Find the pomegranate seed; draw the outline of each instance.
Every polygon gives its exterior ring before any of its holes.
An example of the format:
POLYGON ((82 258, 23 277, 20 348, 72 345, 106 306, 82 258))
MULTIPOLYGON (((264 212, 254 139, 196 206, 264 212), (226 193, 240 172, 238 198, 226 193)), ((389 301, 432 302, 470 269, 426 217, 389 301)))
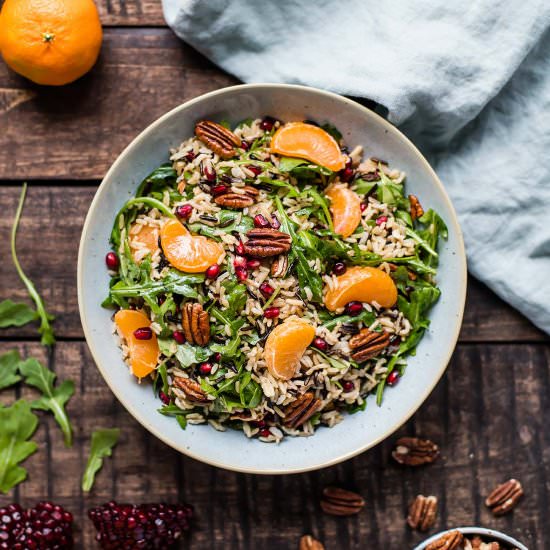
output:
POLYGON ((252 165, 248 165, 247 167, 250 171, 254 173, 255 176, 257 176, 262 173, 263 169, 260 167, 252 165))
POLYGON ((269 429, 265 428, 261 430, 260 429, 259 436, 262 437, 266 438, 272 435, 269 429))
POLYGON ((217 264, 212 264, 206 271, 206 277, 210 279, 214 279, 219 275, 220 271, 220 266, 217 264))
POLYGON ((268 319, 272 319, 278 317, 280 313, 280 309, 277 307, 270 307, 265 309, 264 313, 264 317, 268 319))
POLYGON ((176 216, 181 219, 188 219, 191 215, 193 211, 193 207, 192 206, 188 204, 184 204, 177 207, 176 206, 175 212, 176 216))
POLYGON ((259 214, 254 217, 254 226, 257 228, 266 228, 270 227, 270 223, 268 221, 263 215, 259 214))
POLYGON ((388 375, 386 379, 386 383, 390 386, 394 386, 398 381, 400 376, 398 372, 394 370, 388 375))
POLYGON ((162 391, 159 392, 159 397, 162 402, 166 405, 167 405, 170 403, 170 399, 167 394, 166 394, 162 391))
POLYGON ((269 284, 264 282, 260 285, 259 289, 263 296, 267 298, 271 296, 274 292, 274 288, 270 285, 269 284))
POLYGON ((212 182, 216 181, 216 173, 213 167, 209 166, 205 164, 201 164, 201 169, 202 173, 208 181, 212 182))
POLYGON ((222 184, 214 186, 213 186, 210 191, 213 196, 218 196, 227 193, 228 189, 230 188, 226 185, 222 184))
POLYGON ((176 342, 181 345, 185 343, 186 339, 184 332, 179 330, 177 330, 173 332, 173 337, 176 342))
POLYGON ((200 365, 199 370, 201 374, 206 375, 210 374, 212 370, 212 365, 209 363, 205 362, 200 365))
POLYGON ((368 205, 364 202, 363 201, 360 205, 360 209, 362 213, 363 212, 366 210, 367 206, 368 205))
POLYGON ((166 300, 166 296, 163 294, 162 294, 158 296, 157 301, 158 305, 162 305, 166 300))
POLYGON ((152 337, 152 333, 153 335, 152 329, 149 327, 143 327, 136 329, 133 333, 134 337, 139 340, 150 340, 152 337))
POLYGON ((252 422, 253 427, 264 428, 266 427, 266 422, 263 420, 260 420, 252 422))
POLYGON ((347 268, 345 264, 342 262, 339 262, 335 263, 332 270, 334 274, 338 276, 342 275, 346 272, 347 268))
POLYGON ((376 219, 376 225, 380 226, 381 225, 386 222, 387 222, 388 219, 387 216, 381 216, 376 219))
POLYGON ((281 225, 276 215, 274 214, 272 214, 271 219, 272 219, 271 224, 272 228, 275 229, 279 229, 281 225))
POLYGON ((248 272, 246 268, 242 267, 236 267, 235 269, 235 273, 238 280, 242 282, 246 280, 248 276, 248 272))
POLYGON ((192 151, 190 151, 185 155, 185 159, 189 162, 190 162, 195 159, 196 154, 192 151))
POLYGON ((363 310, 363 305, 361 302, 357 301, 353 301, 348 303, 345 307, 345 311, 347 315, 353 316, 357 316, 361 314, 363 310))
POLYGON ((247 259, 243 256, 238 255, 234 258, 233 263, 234 267, 236 268, 238 267, 243 268, 247 267, 247 259))
POLYGON ((328 344, 325 339, 324 339, 320 337, 315 337, 312 343, 312 346, 321 351, 326 351, 328 347, 328 344))
POLYGON ((256 259, 249 259, 248 261, 247 259, 246 267, 249 269, 257 269, 261 264, 260 260, 256 259))
POLYGON ((240 240, 235 247, 235 252, 239 255, 243 256, 245 252, 244 245, 240 240))
POLYGON ((340 180, 344 182, 348 182, 353 178, 354 172, 350 158, 348 158, 344 169, 340 171, 340 180))
POLYGON ((117 270, 119 266, 119 259, 117 255, 113 252, 108 252, 105 258, 105 260, 106 264, 109 270, 117 270))
POLYGON ((267 116, 265 117, 264 117, 260 124, 260 128, 263 130, 268 132, 272 130, 274 125, 276 121, 273 117, 267 116))
POLYGON ((346 393, 353 391, 355 387, 354 383, 350 381, 347 381, 343 383, 343 391, 346 393))
POLYGON ((222 358, 222 354, 220 352, 216 352, 213 357, 214 357, 214 361, 218 362, 218 363, 220 362, 222 358))
POLYGON ((248 151, 249 147, 249 143, 243 140, 244 141, 241 141, 241 147, 244 151, 248 151))

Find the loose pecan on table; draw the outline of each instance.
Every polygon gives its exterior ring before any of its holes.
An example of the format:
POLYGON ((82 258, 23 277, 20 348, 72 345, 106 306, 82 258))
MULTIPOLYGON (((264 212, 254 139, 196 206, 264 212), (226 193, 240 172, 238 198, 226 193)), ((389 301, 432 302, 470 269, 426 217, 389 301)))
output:
POLYGON ((524 495, 521 483, 515 479, 511 479, 499 485, 488 495, 485 501, 486 506, 490 508, 493 514, 496 516, 504 515, 513 509, 519 500, 524 495))
POLYGON ((193 380, 187 378, 179 377, 175 377, 173 382, 175 386, 182 390, 185 394, 187 399, 198 403, 207 403, 209 400, 207 395, 202 389, 199 383, 193 380))
POLYGON ((236 153, 235 147, 241 147, 241 140, 230 130, 214 122, 205 120, 197 123, 195 127, 195 134, 199 140, 203 142, 210 149, 224 159, 232 158, 236 153))
POLYGON ((285 253, 276 257, 273 261, 271 265, 271 276, 275 278, 280 278, 285 276, 288 269, 288 257, 285 253))
POLYGON ((244 246, 244 251, 247 255, 258 258, 263 258, 281 255, 288 252, 291 247, 291 238, 289 234, 274 229, 266 228, 258 228, 249 230, 246 235, 248 239, 244 246))
POLYGON ((245 193, 239 193, 229 189, 225 192, 215 197, 214 201, 217 205, 229 208, 237 209, 241 209, 252 206, 256 202, 256 198, 259 194, 259 191, 255 188, 251 186, 245 186, 241 188, 245 193))
POLYGON ((324 512, 332 515, 343 516, 353 515, 359 513, 363 508, 365 504, 364 500, 359 494, 336 487, 326 487, 323 491, 323 496, 320 502, 321 507, 324 512))
POLYGON ((349 346, 352 351, 351 358, 358 363, 361 363, 378 355, 390 344, 390 334, 384 331, 380 332, 372 331, 367 328, 364 328, 357 334, 352 337, 349 342, 349 346))
POLYGON ((427 439, 423 439, 414 437, 401 437, 396 442, 394 450, 392 452, 392 456, 399 464, 415 466, 432 463, 438 458, 440 453, 438 445, 427 439))
POLYGON ((322 543, 310 535, 303 535, 300 540, 299 550, 324 550, 324 547, 322 543))
POLYGON ((463 542, 464 538, 461 532, 457 530, 453 530, 446 533, 434 541, 429 544, 426 548, 426 550, 454 550, 458 548, 463 542))
POLYGON ((433 526, 436 520, 437 512, 437 498, 434 496, 417 495, 416 499, 410 504, 407 520, 408 525, 413 529, 416 529, 420 531, 427 531, 433 526))
POLYGON ((293 429, 297 428, 309 420, 318 410, 321 404, 320 399, 315 398, 313 392, 307 392, 300 396, 293 402, 286 406, 284 410, 285 415, 284 420, 285 425, 293 429))
POLYGON ((414 195, 411 194, 408 196, 410 205, 410 211, 412 219, 415 220, 421 217, 424 213, 423 209, 418 198, 414 195))
POLYGON ((210 341, 210 322, 208 313, 204 311, 202 305, 198 303, 186 303, 182 308, 182 324, 186 340, 191 344, 195 344, 201 346, 205 346, 210 341))

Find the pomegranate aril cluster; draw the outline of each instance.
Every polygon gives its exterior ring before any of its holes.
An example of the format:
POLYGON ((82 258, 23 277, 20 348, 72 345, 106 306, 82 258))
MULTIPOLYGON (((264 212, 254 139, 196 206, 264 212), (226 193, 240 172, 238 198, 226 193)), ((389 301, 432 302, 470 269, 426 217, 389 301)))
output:
POLYGON ((184 531, 188 530, 193 508, 184 504, 171 505, 165 504, 145 504, 141 505, 121 504, 112 501, 104 505, 90 510, 89 516, 98 532, 96 538, 103 550, 169 550, 174 548, 184 531))
POLYGON ((35 507, 25 511, 17 504, 11 504, 0 509, 0 550, 69 550, 73 548, 72 515, 61 506, 48 502, 39 502, 35 507))

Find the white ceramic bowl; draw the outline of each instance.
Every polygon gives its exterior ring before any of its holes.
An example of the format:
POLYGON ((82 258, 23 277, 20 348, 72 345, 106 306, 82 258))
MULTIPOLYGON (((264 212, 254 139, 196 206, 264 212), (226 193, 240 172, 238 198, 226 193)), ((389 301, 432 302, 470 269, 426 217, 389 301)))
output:
POLYGON ((145 129, 120 155, 106 175, 95 196, 86 219, 81 239, 78 263, 78 295, 81 318, 86 338, 96 363, 107 383, 123 405, 142 425, 166 443, 191 457, 216 466, 243 472, 273 474, 300 472, 322 468, 350 458, 379 443, 402 425, 422 404, 443 374, 457 341, 464 308, 467 275, 463 240, 453 207, 438 177, 412 143, 384 119, 353 101, 329 92, 299 86, 272 84, 255 84, 230 87, 203 95, 172 110, 145 129), (109 248, 108 239, 116 212, 126 200, 132 196, 142 179, 168 158, 168 150, 193 134, 195 122, 200 119, 227 120, 236 123, 244 118, 271 115, 286 121, 309 119, 336 124, 349 146, 363 145, 366 154, 385 159, 393 166, 406 171, 409 191, 419 196, 423 205, 437 210, 449 226, 449 239, 441 244, 438 280, 443 295, 431 313, 431 327, 419 346, 416 356, 410 358, 406 374, 397 386, 386 390, 382 407, 376 407, 374 396, 369 398, 366 411, 348 416, 333 429, 321 428, 311 438, 287 438, 278 446, 247 439, 242 433, 229 430, 223 434, 206 425, 190 426, 182 431, 175 421, 156 412, 159 405, 148 383, 137 384, 126 368, 112 333, 111 312, 101 308, 100 303, 107 293, 109 278, 103 260, 109 248))
MULTIPOLYGON (((458 527, 457 529, 465 535, 478 535, 488 541, 493 541, 505 544, 507 548, 513 548, 519 550, 528 550, 527 547, 515 539, 501 532, 491 529, 480 527, 458 527)), ((424 550, 430 543, 435 541, 445 533, 452 530, 443 531, 432 536, 413 549, 415 550, 424 550)))

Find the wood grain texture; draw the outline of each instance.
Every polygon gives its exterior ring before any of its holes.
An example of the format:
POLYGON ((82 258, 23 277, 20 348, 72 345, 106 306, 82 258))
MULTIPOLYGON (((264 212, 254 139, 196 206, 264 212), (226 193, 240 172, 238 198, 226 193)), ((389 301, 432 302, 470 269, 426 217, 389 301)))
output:
MULTIPOLYGON (((550 468, 550 436, 544 422, 550 412, 550 346, 546 344, 518 345, 460 345, 443 380, 417 414, 394 437, 370 451, 340 465, 308 474, 288 476, 254 476, 233 473, 207 466, 178 454, 157 440, 137 424, 115 400, 95 368, 85 344, 76 341, 58 344, 54 359, 58 376, 75 379, 77 391, 68 408, 75 430, 74 448, 65 449, 59 430, 49 415, 42 415, 37 437, 42 448, 26 462, 30 478, 9 494, 0 498, 0 505, 16 499, 27 506, 42 498, 53 498, 75 513, 79 548, 93 550, 93 530, 85 514, 89 507, 112 499, 135 501, 153 500, 188 501, 195 506, 198 521, 188 544, 191 550, 230 549, 294 549, 301 534, 311 533, 325 542, 327 550, 363 549, 367 540, 370 548, 410 549, 423 538, 406 527, 405 519, 408 503, 419 493, 437 495, 441 510, 433 531, 464 524, 481 524, 511 533, 533 549, 550 546, 550 531, 546 517, 550 468), (91 431, 99 427, 121 427, 123 434, 112 459, 107 460, 90 495, 83 495, 78 483, 86 461, 91 431), (443 456, 434 465, 417 469, 398 466, 389 457, 392 443, 399 434, 427 436, 440 444, 443 456), (327 484, 335 484, 360 492, 368 502, 364 511, 354 518, 336 518, 324 515, 318 507, 318 495, 327 484), (526 497, 512 514, 494 519, 483 504, 483 498, 497 484, 512 476, 522 481, 526 497)), ((34 343, 21 342, 15 345, 25 354, 45 359, 45 349, 34 343)), ((406 391, 405 380, 391 391, 406 391)), ((12 348, 14 344, 2 343, 0 353, 12 348)), ((1 393, 3 402, 10 399, 10 391, 1 393)))
MULTIPOLYGON (((83 338, 79 317, 76 290, 76 265, 81 228, 95 191, 95 186, 80 186, 43 183, 30 186, 18 238, 18 252, 24 268, 42 293, 50 309, 57 317, 55 328, 58 335, 64 338, 83 338)), ((467 304, 461 337, 462 341, 543 341, 549 339, 521 315, 503 302, 479 282, 470 278, 467 304)), ((20 191, 18 185, 0 187, 0 201, 7 215, 0 218, 0 258, 9 258, 9 234, 20 191)), ((26 293, 10 261, 0 262, 0 298, 26 300, 26 293)), ((16 330, 2 331, 0 336, 9 337, 16 336, 26 338, 36 336, 35 326, 27 326, 16 330)))
POLYGON ((166 25, 162 12, 161 0, 96 0, 102 23, 105 26, 162 26, 166 25))
POLYGON ((206 92, 236 83, 234 79, 214 66, 171 33, 167 28, 106 29, 100 59, 91 72, 71 85, 60 87, 39 87, 17 75, 0 62, 0 180, 43 179, 51 178, 79 180, 103 177, 108 168, 123 149, 137 134, 162 114, 185 101, 206 92))

